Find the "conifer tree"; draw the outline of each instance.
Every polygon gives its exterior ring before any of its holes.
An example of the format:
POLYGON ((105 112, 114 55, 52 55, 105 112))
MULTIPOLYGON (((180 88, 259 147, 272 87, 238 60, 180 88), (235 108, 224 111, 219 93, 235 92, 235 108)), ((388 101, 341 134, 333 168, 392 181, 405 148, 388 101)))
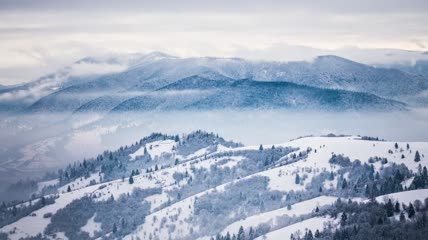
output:
POLYGON ((305 239, 306 240, 313 240, 314 239, 313 234, 311 230, 309 230, 305 239))
POLYGON ((295 184, 300 184, 300 177, 298 173, 296 173, 295 182, 295 184))
POLYGON ((347 221, 347 215, 344 211, 343 214, 342 214, 340 223, 342 227, 346 225, 347 221))
POLYGON ((415 162, 419 162, 421 160, 420 157, 419 151, 416 151, 414 160, 415 162))
POLYGON ((405 216, 403 212, 401 212, 400 215, 399 219, 401 223, 402 221, 402 223, 405 222, 405 216))
POLYGON ((400 205, 398 201, 397 201, 395 205, 394 210, 397 214, 398 213, 400 212, 400 205))
POLYGON ((117 227, 115 222, 113 225, 112 233, 113 231, 114 235, 117 231, 117 227))
POLYGON ((321 235, 318 229, 317 229, 314 236, 316 237, 314 238, 319 238, 321 235))
POLYGON ((342 185, 342 189, 348 188, 347 187, 348 185, 346 179, 343 179, 342 185))
POLYGON ((252 227, 251 226, 249 232, 248 236, 248 240, 254 240, 256 236, 255 237, 255 233, 252 227))
POLYGON ((237 240, 245 240, 245 234, 244 230, 242 226, 240 226, 237 237, 237 240))
POLYGON ((394 214, 394 207, 392 203, 391 199, 389 199, 388 202, 385 207, 386 207, 387 216, 390 217, 392 217, 394 214))
POLYGON ((413 218, 414 214, 415 216, 415 211, 414 207, 412 203, 410 203, 407 211, 408 213, 408 218, 413 218))

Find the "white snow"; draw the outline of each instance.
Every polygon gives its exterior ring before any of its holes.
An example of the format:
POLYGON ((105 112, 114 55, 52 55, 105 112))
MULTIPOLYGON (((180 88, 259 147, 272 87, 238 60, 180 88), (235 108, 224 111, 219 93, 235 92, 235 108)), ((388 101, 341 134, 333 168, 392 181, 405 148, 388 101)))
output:
MULTIPOLYGON (((313 137, 303 138, 282 144, 284 146, 288 146, 299 147, 302 151, 310 147, 317 150, 317 154, 310 154, 308 160, 314 159, 321 160, 329 159, 333 153, 336 154, 342 154, 350 158, 352 161, 357 159, 363 162, 367 162, 368 159, 375 156, 387 158, 389 162, 394 162, 398 164, 404 163, 410 169, 417 170, 419 163, 414 162, 414 155, 417 149, 421 155, 421 164, 425 165, 426 156, 422 157, 423 153, 428 153, 428 142, 409 142, 410 150, 406 150, 406 146, 407 142, 398 142, 399 148, 404 148, 403 153, 399 150, 395 150, 394 146, 395 142, 381 141, 368 141, 360 140, 359 137, 352 136, 350 137, 313 137), (388 154, 388 150, 393 150, 392 154, 388 154), (404 159, 400 158, 402 154, 406 155, 404 159)), ((374 167, 380 168, 379 164, 374 167)))
POLYGON ((254 228, 258 225, 262 223, 270 223, 271 227, 273 227, 277 224, 276 219, 281 216, 287 216, 291 217, 295 216, 299 216, 312 213, 316 207, 320 208, 324 206, 333 204, 337 199, 336 197, 326 196, 322 196, 315 198, 292 205, 290 211, 286 207, 271 211, 255 215, 239 221, 235 222, 227 227, 222 231, 222 236, 228 232, 232 234, 233 233, 237 233, 241 225, 245 229, 252 227, 254 228))
POLYGON ((91 181, 95 181, 95 183, 99 183, 100 182, 100 178, 99 173, 93 173, 87 178, 82 177, 75 180, 59 188, 58 187, 58 192, 62 193, 67 192, 68 186, 70 186, 70 190, 74 190, 82 188, 89 186, 91 181))
POLYGON ((411 184, 413 181, 414 177, 411 177, 411 178, 404 180, 401 184, 403 188, 409 188, 411 184))
POLYGON ((56 233, 56 235, 55 240, 68 240, 68 238, 66 237, 64 232, 60 232, 56 233))
POLYGON ((314 234, 317 229, 321 232, 327 224, 332 223, 332 220, 326 217, 314 217, 295 224, 290 225, 286 227, 270 232, 265 235, 256 238, 256 240, 278 240, 289 239, 292 233, 295 237, 297 236, 303 237, 301 236, 303 236, 305 232, 311 230, 314 234))
POLYGON ((84 231, 88 233, 90 237, 94 237, 95 232, 100 231, 101 231, 101 223, 99 223, 95 222, 95 220, 96 214, 93 215, 81 229, 83 231, 84 231))
POLYGON ((407 204, 411 202, 412 204, 415 200, 419 200, 423 202, 427 197, 428 199, 428 189, 419 189, 417 190, 407 191, 394 193, 385 195, 379 196, 375 199, 379 202, 387 202, 390 198, 393 202, 398 201, 401 203, 407 204))
POLYGON ((140 147, 137 151, 130 155, 131 158, 134 159, 138 156, 143 156, 144 154, 144 149, 146 146, 147 151, 150 155, 152 159, 157 159, 155 158, 160 157, 165 153, 173 153, 173 148, 177 143, 173 140, 162 140, 160 141, 156 141, 149 143, 144 146, 140 147))

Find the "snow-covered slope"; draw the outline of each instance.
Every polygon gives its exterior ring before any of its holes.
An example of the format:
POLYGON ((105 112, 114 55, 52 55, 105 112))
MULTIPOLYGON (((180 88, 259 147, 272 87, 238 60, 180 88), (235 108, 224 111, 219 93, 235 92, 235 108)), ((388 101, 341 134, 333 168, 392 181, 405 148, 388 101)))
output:
MULTIPOLYGON (((360 108, 364 109, 371 105, 382 108, 394 105, 392 101, 384 99, 405 100, 428 89, 428 85, 426 77, 392 69, 376 68, 335 56, 321 56, 310 62, 258 62, 235 58, 180 58, 157 52, 145 55, 118 56, 105 58, 85 58, 64 69, 35 81, 23 85, 1 90, 0 95, 0 110, 24 110, 28 112, 91 111, 109 111, 117 107, 128 109, 123 106, 134 105, 130 110, 148 110, 142 106, 138 107, 140 102, 155 102, 151 105, 146 103, 151 109, 171 100, 162 95, 169 88, 179 97, 187 92, 182 89, 198 87, 198 93, 203 89, 205 93, 178 100, 185 106, 199 105, 213 100, 205 90, 219 90, 222 94, 214 96, 217 101, 231 93, 240 96, 236 102, 229 99, 221 107, 226 103, 230 107, 257 107, 264 102, 260 101, 254 106, 245 105, 245 97, 261 98, 286 92, 288 97, 281 96, 265 103, 269 107, 288 107, 295 105, 299 108, 312 104, 319 108, 336 106, 337 109, 360 108), (235 88, 228 88, 225 94, 225 84, 236 81, 235 88), (253 91, 254 84, 263 91, 253 91), (250 91, 248 96, 237 90, 250 91), (285 83, 289 84, 267 84, 266 82, 285 83), (243 79, 250 80, 249 83, 238 81, 243 79), (206 79, 213 80, 207 85, 206 79), (269 91, 271 95, 266 95, 265 91, 269 91), (240 105, 235 103, 242 101, 240 105)), ((167 103, 165 109, 178 109, 184 106, 173 106, 167 103)))
MULTIPOLYGON (((401 163, 409 169, 408 173, 403 172, 405 181, 412 181, 427 164, 428 142, 411 142, 369 141, 357 136, 325 137, 307 137, 269 146, 241 146, 216 138, 207 141, 209 145, 201 144, 202 140, 213 136, 201 131, 180 140, 160 135, 144 139, 134 145, 97 157, 94 162, 86 161, 81 169, 90 168, 95 163, 100 164, 90 174, 68 181, 55 179, 39 182, 39 188, 46 186, 57 186, 57 192, 50 195, 55 197, 55 202, 38 208, 13 222, 2 227, 0 231, 7 234, 10 240, 45 234, 52 238, 63 236, 73 239, 113 238, 119 236, 125 239, 208 239, 217 235, 238 234, 241 228, 248 235, 253 229, 256 239, 282 239, 318 230, 341 228, 340 219, 329 215, 340 198, 366 203, 370 202, 363 192, 348 191, 342 182, 347 180, 352 185, 357 173, 363 175, 361 166, 373 164, 373 172, 380 172, 381 178, 387 177, 388 171, 401 163), (129 219, 124 216, 111 216, 107 219, 100 217, 107 212, 85 208, 76 204, 89 201, 92 207, 118 203, 132 199, 130 207, 148 204, 147 213, 142 219, 129 219), (334 164, 330 159, 338 154, 348 158, 351 163, 358 159, 362 164, 334 164), (121 171, 124 165, 128 175, 120 177, 110 170, 115 161, 113 171, 121 171), (68 215, 70 226, 61 223, 68 215), (416 150, 421 160, 415 163, 416 150), (75 226, 73 233, 67 229, 75 226), (106 180, 117 175, 116 179, 106 180), (152 192, 145 196, 145 191, 152 192), (54 215, 46 217, 48 213, 54 215)), ((407 204, 419 199, 422 203, 428 195, 426 188, 377 196, 376 201, 383 203, 389 198, 407 204)), ((144 211, 136 208, 129 215, 144 211)), ((22 204, 14 208, 24 208, 22 204)))

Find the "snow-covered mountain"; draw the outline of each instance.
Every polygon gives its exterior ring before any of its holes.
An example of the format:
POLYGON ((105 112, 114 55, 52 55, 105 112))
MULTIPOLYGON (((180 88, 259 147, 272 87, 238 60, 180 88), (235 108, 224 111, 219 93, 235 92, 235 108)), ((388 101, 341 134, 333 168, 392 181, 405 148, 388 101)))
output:
POLYGON ((389 239, 398 235, 403 239, 422 239, 427 229, 426 218, 428 207, 428 183, 427 162, 428 142, 390 142, 371 137, 330 135, 321 137, 307 137, 273 145, 244 146, 203 131, 197 131, 183 136, 153 134, 136 142, 113 151, 106 151, 94 158, 75 163, 32 184, 33 194, 31 201, 4 204, 1 209, 1 237, 5 239, 29 238, 34 239, 211 239, 389 239))
MULTIPOLYGON (((239 98, 266 98, 265 89, 282 95, 280 101, 269 99, 259 105, 268 108, 309 108, 342 110, 375 108, 380 109, 386 106, 385 110, 403 108, 403 104, 394 101, 406 101, 408 97, 423 94, 428 87, 428 77, 389 68, 378 68, 358 63, 335 56, 321 56, 310 62, 279 62, 249 61, 237 58, 215 58, 211 57, 195 58, 181 58, 157 52, 144 55, 120 56, 99 59, 91 58, 84 58, 69 67, 30 83, 0 91, 0 109, 28 112, 89 111, 109 111, 115 109, 127 109, 129 103, 142 100, 149 102, 139 109, 136 103, 128 108, 133 110, 147 110, 146 106, 155 107, 161 105, 153 96, 162 95, 165 88, 172 88, 178 97, 187 99, 183 102, 178 101, 178 106, 168 106, 168 109, 197 108, 200 101, 220 102, 222 97, 211 92, 224 92, 226 88, 239 98), (210 89, 204 92, 194 91, 195 97, 182 88, 195 88, 195 84, 207 84, 206 79, 223 82, 235 82, 242 85, 233 89, 228 85, 210 83, 210 89), (201 79, 202 83, 189 82, 190 86, 180 86, 181 89, 173 89, 174 83, 180 83, 192 76, 194 80, 201 79), (260 87, 260 92, 250 89, 256 85, 260 87), (242 92, 252 92, 246 96, 242 96, 242 92), (245 80, 250 83, 244 85, 245 80), (326 102, 325 97, 331 99, 326 102)), ((229 107, 239 108, 244 107, 231 101, 222 103, 229 107)), ((416 100, 408 102, 413 105, 416 100)), ((221 107, 217 104, 214 108, 221 107)))

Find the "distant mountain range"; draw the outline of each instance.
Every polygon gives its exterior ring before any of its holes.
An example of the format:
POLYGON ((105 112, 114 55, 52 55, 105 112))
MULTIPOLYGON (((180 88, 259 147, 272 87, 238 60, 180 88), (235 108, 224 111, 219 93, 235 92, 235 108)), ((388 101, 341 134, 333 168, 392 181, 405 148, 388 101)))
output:
POLYGON ((181 110, 203 110, 228 108, 235 109, 251 109, 255 108, 274 109, 316 109, 342 111, 347 110, 400 110, 424 101, 423 94, 428 88, 428 80, 423 63, 418 63, 422 66, 407 69, 402 66, 386 66, 382 68, 365 65, 335 56, 319 56, 311 62, 279 62, 249 61, 237 58, 180 58, 157 52, 144 55, 132 55, 125 57, 110 57, 105 59, 85 58, 68 67, 29 83, 9 88, 0 88, 0 109, 4 111, 27 112, 85 112, 100 111, 105 112, 116 111, 181 110), (89 67, 104 67, 127 66, 122 69, 111 72, 76 74, 75 68, 82 65, 89 67))

